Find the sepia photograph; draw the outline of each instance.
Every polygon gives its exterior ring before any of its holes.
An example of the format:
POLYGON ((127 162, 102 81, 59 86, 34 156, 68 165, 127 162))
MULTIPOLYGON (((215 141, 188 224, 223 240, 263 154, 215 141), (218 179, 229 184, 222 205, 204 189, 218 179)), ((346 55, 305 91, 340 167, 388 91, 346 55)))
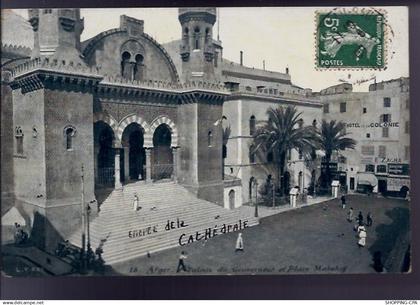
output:
POLYGON ((191 7, 169 8, 49 8, 1 9, 1 276, 8 277, 99 276, 160 276, 378 274, 407 274, 411 272, 410 187, 410 99, 408 6, 383 6, 379 7, 191 7))

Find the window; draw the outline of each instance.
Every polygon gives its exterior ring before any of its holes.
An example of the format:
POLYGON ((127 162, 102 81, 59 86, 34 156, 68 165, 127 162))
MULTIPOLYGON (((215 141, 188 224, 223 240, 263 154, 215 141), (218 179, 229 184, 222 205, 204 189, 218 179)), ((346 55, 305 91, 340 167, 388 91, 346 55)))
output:
POLYGON ((212 147, 213 143, 213 135, 211 130, 209 131, 208 132, 208 147, 212 147))
POLYGON ((391 107, 391 98, 388 97, 384 97, 383 101, 384 107, 391 107))
POLYGON ((370 138, 370 133, 367 133, 366 136, 366 138, 370 138))
POLYGON ((251 145, 249 149, 249 163, 255 163, 255 154, 254 149, 255 149, 253 145, 251 145))
POLYGON ((298 156, 299 160, 302 160, 303 158, 303 153, 301 149, 298 150, 299 155, 298 156))
POLYGON ((200 30, 199 27, 196 27, 194 30, 194 42, 195 40, 194 47, 196 49, 200 49, 199 38, 200 34, 200 30))
POLYGON ((327 103, 328 104, 324 104, 323 108, 323 112, 325 113, 329 113, 329 104, 327 103))
POLYGON ((391 122, 391 114, 382 114, 380 117, 380 122, 382 123, 387 122, 391 122))
POLYGON ((267 155, 267 162, 271 163, 272 161, 273 163, 273 152, 271 151, 272 152, 268 152, 267 155))
POLYGON ((375 170, 375 166, 371 164, 367 164, 365 168, 365 171, 368 172, 374 172, 375 170))
POLYGON ((121 56, 121 75, 122 77, 127 79, 131 79, 130 63, 130 59, 131 55, 129 52, 123 52, 121 56))
POLYGON ((361 147, 361 153, 364 155, 374 155, 374 146, 368 145, 364 145, 362 146, 361 147))
POLYGON ((387 171, 387 166, 385 165, 377 165, 377 173, 386 173, 387 171))
POLYGON ((144 62, 143 64, 144 59, 143 55, 139 54, 138 53, 135 57, 135 61, 136 61, 133 72, 134 80, 143 80, 143 70, 144 62))
POLYGON ((317 126, 317 121, 315 118, 312 123, 312 126, 316 128, 317 126))
POLYGON ((405 158, 403 159, 408 160, 410 159, 410 150, 409 146, 405 146, 405 158))
POLYGON ((16 148, 16 153, 22 155, 24 151, 23 150, 23 137, 24 135, 22 130, 20 126, 17 126, 15 129, 16 148))
POLYGON ((405 124, 405 133, 408 134, 409 134, 409 121, 406 121, 405 124))
POLYGON ((381 158, 386 158, 386 146, 382 145, 380 145, 379 148, 378 156, 381 158))
POLYGON ((250 131, 250 135, 253 136, 255 134, 256 120, 254 115, 253 114, 250 118, 249 125, 250 131))
POLYGON ((291 158, 292 152, 290 148, 287 153, 287 160, 289 160, 290 162, 291 158))
POLYGON ((346 102, 341 102, 340 105, 340 113, 342 113, 346 112, 346 102))
POLYGON ((43 13, 44 11, 44 14, 51 14, 52 13, 52 9, 44 9, 43 13))
POLYGON ((384 127, 383 129, 382 127, 382 137, 387 138, 389 137, 389 129, 388 127, 384 127))
POLYGON ((75 134, 75 128, 73 127, 66 127, 65 129, 65 133, 66 149, 69 150, 73 150, 73 138, 75 134))
POLYGON ((367 112, 367 108, 365 107, 363 107, 363 114, 366 114, 367 112))

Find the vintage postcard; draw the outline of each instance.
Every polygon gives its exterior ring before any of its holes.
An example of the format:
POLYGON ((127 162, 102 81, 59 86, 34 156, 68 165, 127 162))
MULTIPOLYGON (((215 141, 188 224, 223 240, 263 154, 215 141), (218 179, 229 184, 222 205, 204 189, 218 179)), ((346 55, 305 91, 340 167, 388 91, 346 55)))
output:
POLYGON ((411 272, 410 208, 410 119, 408 39, 408 7, 245 7, 121 8, 115 9, 43 8, 1 10, 1 91, 1 196, 2 276, 15 277, 42 276, 72 276, 251 275, 406 273, 411 272))

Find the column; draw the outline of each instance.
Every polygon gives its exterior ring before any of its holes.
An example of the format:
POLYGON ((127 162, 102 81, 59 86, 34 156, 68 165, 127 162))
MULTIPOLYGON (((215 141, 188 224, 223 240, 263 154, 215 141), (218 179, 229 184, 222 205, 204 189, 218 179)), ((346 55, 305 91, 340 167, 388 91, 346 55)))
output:
POLYGON ((146 159, 146 183, 150 183, 152 182, 151 173, 151 156, 152 148, 148 147, 146 149, 145 147, 146 159))
POLYGON ((176 183, 177 179, 177 173, 178 155, 178 147, 172 147, 173 163, 173 169, 172 178, 176 183))
POLYGON ((98 181, 98 160, 99 150, 99 146, 98 148, 95 144, 94 149, 94 180, 96 184, 98 181))
POLYGON ((131 148, 127 147, 124 147, 124 180, 126 183, 129 182, 129 149, 131 148))
POLYGON ((116 148, 115 151, 115 157, 114 174, 115 180, 114 189, 121 189, 122 187, 121 180, 120 161, 120 148, 116 148))

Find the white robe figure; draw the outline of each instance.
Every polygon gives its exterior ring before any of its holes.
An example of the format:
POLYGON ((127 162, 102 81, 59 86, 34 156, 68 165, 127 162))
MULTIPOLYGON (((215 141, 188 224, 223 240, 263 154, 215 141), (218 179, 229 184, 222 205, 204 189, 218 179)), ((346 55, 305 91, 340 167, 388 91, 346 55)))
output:
POLYGON ((363 228, 361 231, 360 229, 359 238, 358 245, 362 247, 364 247, 366 244, 366 240, 367 234, 365 230, 363 228))
POLYGON ((235 249, 236 247, 235 251, 242 251, 244 250, 243 245, 242 233, 239 233, 236 241, 236 245, 235 249))
POLYGON ((136 211, 138 210, 139 206, 139 199, 137 195, 137 194, 134 195, 133 206, 133 210, 136 211))

